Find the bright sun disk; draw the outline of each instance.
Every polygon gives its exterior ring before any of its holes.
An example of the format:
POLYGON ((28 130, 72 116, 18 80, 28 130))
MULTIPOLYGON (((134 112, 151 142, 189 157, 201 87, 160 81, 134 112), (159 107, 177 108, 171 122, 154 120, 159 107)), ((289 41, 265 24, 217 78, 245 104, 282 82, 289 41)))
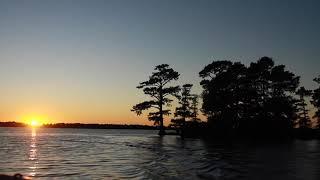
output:
POLYGON ((31 120, 30 124, 33 128, 34 127, 40 126, 40 125, 39 121, 38 121, 34 119, 32 120, 31 120))

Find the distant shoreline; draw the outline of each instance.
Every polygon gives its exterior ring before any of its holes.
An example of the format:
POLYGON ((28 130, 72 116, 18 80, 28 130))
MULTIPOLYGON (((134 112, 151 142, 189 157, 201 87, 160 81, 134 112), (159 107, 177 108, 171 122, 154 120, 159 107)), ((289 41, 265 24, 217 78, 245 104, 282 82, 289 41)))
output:
MULTIPOLYGON (((53 124, 45 124, 41 125, 41 128, 57 128, 90 129, 129 129, 150 130, 160 130, 155 126, 144 125, 112 124, 94 124, 72 123, 57 123, 53 124)), ((293 128, 290 133, 283 136, 274 137, 270 137, 270 134, 265 134, 267 135, 262 137, 257 134, 255 136, 248 136, 248 134, 239 134, 236 136, 227 136, 221 139, 229 138, 233 138, 237 139, 238 138, 253 139, 257 136, 256 138, 261 139, 267 138, 272 139, 287 137, 302 139, 320 139, 320 129, 302 128, 293 128)), ((199 130, 200 129, 186 128, 186 137, 194 137, 207 139, 208 138, 212 138, 216 140, 222 138, 218 135, 213 133, 207 128, 199 130)), ((31 126, 25 123, 17 122, 11 121, 13 122, 0 122, 0 127, 29 127, 31 126)), ((166 135, 179 135, 175 132, 170 132, 166 135)), ((170 131, 176 129, 169 127, 165 129, 170 131)))
MULTIPOLYGON (((116 124, 93 124, 73 123, 55 123, 53 124, 45 124, 41 125, 41 127, 48 128, 70 128, 89 129, 144 129, 155 130, 158 128, 154 126, 144 125, 140 125, 116 124)), ((24 123, 16 122, 0 122, 0 127, 28 127, 29 125, 24 123)))

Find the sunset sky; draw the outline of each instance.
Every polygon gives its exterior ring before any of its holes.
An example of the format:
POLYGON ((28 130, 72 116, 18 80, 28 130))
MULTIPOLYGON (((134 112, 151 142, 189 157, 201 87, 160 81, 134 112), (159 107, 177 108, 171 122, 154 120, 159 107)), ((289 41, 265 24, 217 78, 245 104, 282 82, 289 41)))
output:
POLYGON ((139 82, 147 80, 155 65, 167 63, 182 75, 178 84, 189 83, 195 84, 194 93, 200 93, 198 73, 207 64, 213 60, 226 59, 239 61, 248 64, 262 56, 272 56, 277 64, 285 64, 292 71, 301 77, 302 85, 312 89, 317 85, 311 80, 320 73, 320 1, 269 0, 265 1, 232 0, 228 1, 200 0, 189 1, 167 0, 131 0, 97 1, 45 0, 29 1, 0 0, 0 121, 25 121, 31 118, 37 118, 49 123, 62 122, 152 124, 145 116, 138 117, 129 110, 133 105, 143 100, 144 96, 142 92, 135 88, 139 82))

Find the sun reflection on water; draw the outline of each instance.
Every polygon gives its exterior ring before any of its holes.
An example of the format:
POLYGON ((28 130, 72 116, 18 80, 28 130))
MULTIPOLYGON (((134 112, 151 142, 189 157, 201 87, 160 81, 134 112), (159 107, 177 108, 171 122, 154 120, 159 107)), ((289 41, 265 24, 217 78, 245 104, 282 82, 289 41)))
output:
POLYGON ((29 158, 28 158, 30 162, 29 170, 30 168, 31 172, 29 174, 29 176, 33 176, 32 177, 36 175, 37 166, 38 162, 37 155, 37 146, 36 141, 37 137, 36 128, 32 128, 31 139, 29 154, 29 158))

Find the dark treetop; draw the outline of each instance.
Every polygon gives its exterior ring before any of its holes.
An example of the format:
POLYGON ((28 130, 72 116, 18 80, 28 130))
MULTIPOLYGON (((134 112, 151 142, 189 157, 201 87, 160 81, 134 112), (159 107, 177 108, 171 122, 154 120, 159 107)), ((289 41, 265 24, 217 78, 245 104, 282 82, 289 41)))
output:
POLYGON ((168 86, 169 83, 174 80, 178 80, 179 76, 179 73, 170 68, 168 64, 163 64, 156 66, 154 70, 155 70, 149 78, 149 80, 140 83, 140 84, 137 88, 143 90, 144 94, 148 95, 150 99, 141 103, 134 105, 131 111, 134 111, 137 115, 141 115, 143 110, 154 109, 156 110, 148 113, 148 119, 155 122, 155 124, 159 124, 160 129, 159 134, 161 135, 165 134, 163 122, 163 116, 171 114, 169 109, 163 109, 167 106, 170 106, 170 104, 173 100, 169 98, 170 95, 176 96, 179 91, 179 86, 168 86))
POLYGON ((272 59, 268 57, 263 57, 256 62, 251 63, 249 68, 239 62, 223 61, 215 61, 205 67, 199 74, 202 79, 201 84, 204 90, 202 94, 203 100, 202 110, 208 118, 208 124, 219 134, 228 135, 237 132, 244 135, 251 135, 256 134, 265 135, 270 134, 274 135, 283 133, 286 134, 289 129, 293 127, 294 121, 296 118, 296 109, 294 105, 295 100, 292 94, 299 85, 299 78, 292 73, 286 70, 284 65, 275 65, 272 59), (272 133, 269 132, 272 128, 272 133))

